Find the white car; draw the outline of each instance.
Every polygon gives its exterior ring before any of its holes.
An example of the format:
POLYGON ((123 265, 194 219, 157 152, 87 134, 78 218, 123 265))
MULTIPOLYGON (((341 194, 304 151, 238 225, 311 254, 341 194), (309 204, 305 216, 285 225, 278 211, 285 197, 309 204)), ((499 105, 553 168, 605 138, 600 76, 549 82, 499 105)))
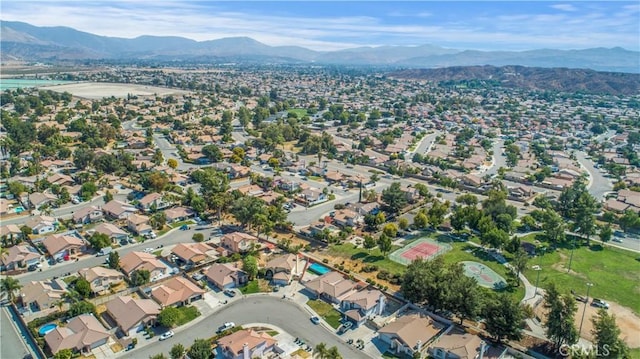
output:
POLYGON ((149 248, 145 248, 144 251, 146 253, 151 253, 153 250, 153 248, 147 247, 149 248))
POLYGON ((162 334, 159 338, 160 341, 162 341, 170 338, 174 336, 174 332, 170 330, 162 334))

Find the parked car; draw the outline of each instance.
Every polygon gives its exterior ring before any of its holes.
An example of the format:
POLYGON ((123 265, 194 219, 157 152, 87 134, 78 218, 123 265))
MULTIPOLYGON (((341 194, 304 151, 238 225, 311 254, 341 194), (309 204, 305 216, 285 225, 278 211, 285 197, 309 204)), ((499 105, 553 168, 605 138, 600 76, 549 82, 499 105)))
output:
POLYGON ((110 254, 113 250, 113 248, 109 246, 110 247, 105 247, 100 249, 97 254, 97 256, 104 256, 110 254))
POLYGON ((218 328, 217 332, 218 334, 224 332, 224 331, 232 328, 235 327, 235 323, 233 322, 225 322, 223 325, 218 328))
POLYGON ((174 332, 170 330, 162 334, 159 338, 160 341, 162 341, 170 338, 174 336, 174 332))
POLYGON ((592 303, 593 306, 600 308, 608 309, 609 308, 609 304, 603 300, 595 298, 593 298, 592 303))
POLYGON ((233 297, 235 297, 237 293, 235 290, 231 289, 225 289, 223 293, 228 296, 233 297))
POLYGON ((151 253, 153 250, 153 248, 148 247, 144 249, 144 252, 147 253, 151 253))
POLYGON ((183 230, 188 230, 189 228, 189 226, 185 224, 184 224, 178 229, 185 231, 183 230))
POLYGON ((310 318, 311 322, 317 325, 318 324, 320 323, 320 319, 316 316, 314 316, 310 318))

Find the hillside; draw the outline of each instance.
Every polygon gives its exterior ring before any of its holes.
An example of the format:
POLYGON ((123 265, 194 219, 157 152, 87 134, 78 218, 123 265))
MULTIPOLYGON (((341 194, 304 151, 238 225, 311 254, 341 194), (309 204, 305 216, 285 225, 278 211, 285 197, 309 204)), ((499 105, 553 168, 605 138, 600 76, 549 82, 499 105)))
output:
POLYGON ((391 78, 425 80, 435 82, 471 80, 485 80, 495 82, 499 82, 501 86, 531 90, 570 92, 580 92, 596 94, 627 95, 640 95, 640 74, 636 74, 609 72, 602 72, 586 69, 550 68, 515 66, 458 66, 433 69, 411 69, 396 71, 388 74, 391 78))

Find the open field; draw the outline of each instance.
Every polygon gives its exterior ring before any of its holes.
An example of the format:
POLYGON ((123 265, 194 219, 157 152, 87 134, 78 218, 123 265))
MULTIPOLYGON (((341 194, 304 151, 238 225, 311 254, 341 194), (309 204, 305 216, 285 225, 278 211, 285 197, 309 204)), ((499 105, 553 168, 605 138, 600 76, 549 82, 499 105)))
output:
POLYGON ((107 97, 125 98, 129 95, 139 96, 143 97, 150 96, 164 96, 172 94, 186 94, 190 92, 182 90, 160 87, 132 84, 108 83, 86 82, 82 83, 77 83, 42 87, 42 89, 46 89, 58 92, 68 92, 75 96, 88 99, 100 99, 107 97))

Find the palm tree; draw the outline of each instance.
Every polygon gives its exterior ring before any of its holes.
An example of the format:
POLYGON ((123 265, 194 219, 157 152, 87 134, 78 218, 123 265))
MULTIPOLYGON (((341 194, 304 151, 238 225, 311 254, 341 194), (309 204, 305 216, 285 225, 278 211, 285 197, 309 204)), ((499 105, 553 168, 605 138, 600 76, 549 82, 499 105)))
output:
POLYGON ((339 352, 337 347, 335 346, 334 346, 327 350, 327 358, 334 359, 342 359, 342 357, 339 352))
POLYGON ((17 279, 11 277, 7 277, 3 279, 0 279, 0 288, 4 294, 6 291, 6 294, 8 298, 11 302, 14 302, 16 297, 15 292, 21 288, 23 288, 22 287, 17 279))
POLYGON ((316 357, 320 359, 328 359, 328 350, 325 343, 321 342, 322 343, 317 344, 313 350, 314 357, 316 357))

